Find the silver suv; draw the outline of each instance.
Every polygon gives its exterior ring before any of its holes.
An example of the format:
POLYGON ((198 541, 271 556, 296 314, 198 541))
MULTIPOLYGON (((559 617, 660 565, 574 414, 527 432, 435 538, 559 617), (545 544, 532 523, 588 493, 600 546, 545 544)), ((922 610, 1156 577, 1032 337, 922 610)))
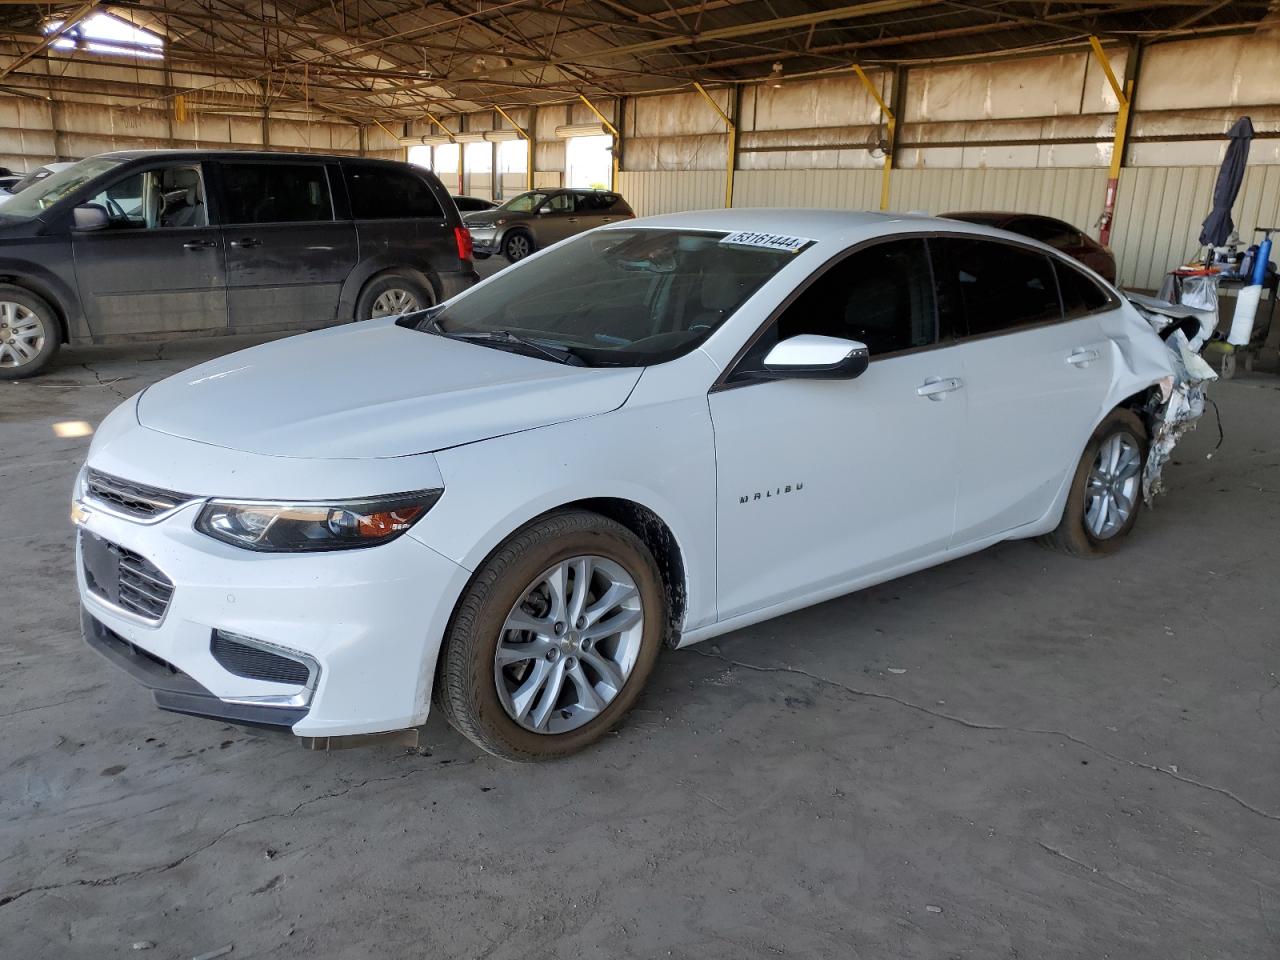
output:
POLYGON ((584 189, 531 190, 518 195, 492 210, 466 214, 464 220, 472 235, 475 258, 483 259, 500 252, 511 262, 522 259, 536 250, 603 224, 635 217, 631 207, 616 192, 584 189))

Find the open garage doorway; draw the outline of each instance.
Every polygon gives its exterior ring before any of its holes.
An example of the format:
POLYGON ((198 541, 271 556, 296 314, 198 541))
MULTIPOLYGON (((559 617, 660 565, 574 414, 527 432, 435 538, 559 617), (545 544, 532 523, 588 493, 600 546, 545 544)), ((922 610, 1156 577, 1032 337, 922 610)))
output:
POLYGON ((613 137, 607 134, 571 137, 566 141, 566 186, 579 188, 612 189, 611 178, 613 137))

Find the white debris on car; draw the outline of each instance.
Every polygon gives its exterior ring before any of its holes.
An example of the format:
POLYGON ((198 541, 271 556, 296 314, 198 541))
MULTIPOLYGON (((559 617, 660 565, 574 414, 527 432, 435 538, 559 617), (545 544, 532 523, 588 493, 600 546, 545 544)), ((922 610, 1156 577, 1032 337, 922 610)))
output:
POLYGON ((1169 353, 1174 375, 1168 384, 1163 383, 1161 400, 1150 412, 1152 433, 1147 461, 1143 475, 1143 496, 1148 506, 1164 489, 1163 470, 1180 438, 1195 425, 1205 410, 1205 385, 1219 377, 1198 352, 1213 332, 1215 318, 1212 312, 1127 292, 1126 297, 1161 336, 1169 353))

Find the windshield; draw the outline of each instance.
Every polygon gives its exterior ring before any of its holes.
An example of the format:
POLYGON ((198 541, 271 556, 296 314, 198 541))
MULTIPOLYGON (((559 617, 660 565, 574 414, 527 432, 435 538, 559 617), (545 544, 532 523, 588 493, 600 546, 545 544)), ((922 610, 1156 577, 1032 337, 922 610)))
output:
POLYGON ((515 336, 568 351, 586 364, 638 366, 667 361, 692 349, 734 313, 763 284, 794 258, 795 252, 724 243, 725 232, 638 228, 594 231, 567 242, 526 263, 508 269, 419 323, 451 337, 492 337, 482 343, 501 346, 515 336))
POLYGON ((10 198, 0 209, 4 216, 28 218, 38 216, 57 202, 86 183, 119 165, 123 161, 113 158, 95 157, 83 160, 35 182, 10 198))
POLYGON ((531 191, 516 196, 502 204, 498 209, 513 212, 532 212, 547 198, 548 194, 536 191, 531 191))

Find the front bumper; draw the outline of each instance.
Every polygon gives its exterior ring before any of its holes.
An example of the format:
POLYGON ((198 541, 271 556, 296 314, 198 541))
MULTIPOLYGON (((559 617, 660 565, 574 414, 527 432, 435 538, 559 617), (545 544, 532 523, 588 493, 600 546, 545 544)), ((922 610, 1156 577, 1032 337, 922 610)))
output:
POLYGON ((493 227, 471 227, 470 230, 474 251, 490 254, 498 252, 500 247, 500 240, 498 228, 493 227))
POLYGON ((157 523, 140 523, 96 509, 90 500, 80 514, 81 529, 141 556, 173 582, 172 596, 159 619, 154 622, 108 601, 89 588, 80 537, 76 542, 77 576, 86 642, 151 689, 162 708, 242 723, 288 728, 299 737, 336 737, 399 730, 420 725, 426 721, 436 656, 451 610, 469 575, 464 569, 408 535, 374 548, 317 554, 260 554, 223 544, 193 530, 200 503, 190 504, 157 523), (316 676, 304 684, 252 678, 230 672, 212 650, 215 630, 254 640, 270 648, 293 651, 314 664, 316 676))

